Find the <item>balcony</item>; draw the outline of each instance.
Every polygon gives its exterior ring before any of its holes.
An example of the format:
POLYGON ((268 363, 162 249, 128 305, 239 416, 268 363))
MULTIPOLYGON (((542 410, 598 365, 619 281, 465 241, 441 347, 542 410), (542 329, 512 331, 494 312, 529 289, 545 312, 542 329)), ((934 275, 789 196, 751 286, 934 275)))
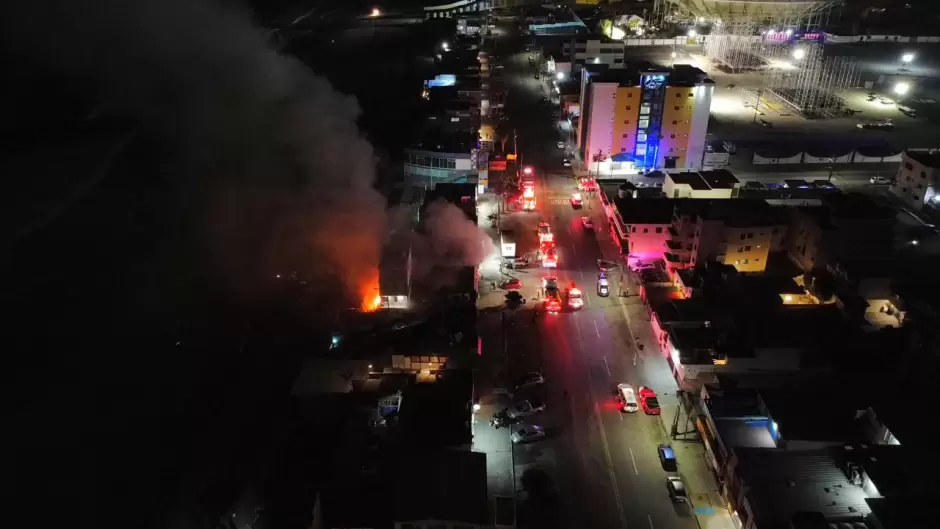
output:
POLYGON ((674 253, 664 252, 664 257, 666 261, 674 265, 682 265, 683 261, 679 255, 674 253))
POLYGON ((684 246, 683 242, 672 239, 668 239, 665 243, 668 249, 675 252, 682 251, 684 246))
POLYGON ((670 226, 667 230, 667 231, 672 238, 680 238, 680 234, 679 233, 674 227, 670 226))

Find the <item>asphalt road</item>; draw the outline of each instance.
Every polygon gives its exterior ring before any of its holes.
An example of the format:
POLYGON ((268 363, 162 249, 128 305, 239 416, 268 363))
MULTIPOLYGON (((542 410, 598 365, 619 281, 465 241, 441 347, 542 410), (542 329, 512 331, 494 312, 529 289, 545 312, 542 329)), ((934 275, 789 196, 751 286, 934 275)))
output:
POLYGON ((597 260, 602 257, 602 247, 613 243, 603 230, 601 206, 587 202, 583 210, 574 210, 567 201, 575 187, 571 171, 561 165, 562 152, 554 144, 562 137, 548 107, 540 102, 544 89, 528 66, 524 52, 509 57, 503 49, 504 78, 510 89, 505 112, 517 130, 522 162, 537 167, 539 210, 535 213, 508 213, 503 221, 515 225, 522 251, 536 250, 534 233, 540 218, 551 223, 560 257, 558 270, 530 269, 513 272, 523 280, 528 309, 510 315, 506 343, 512 373, 541 369, 548 383, 534 392, 547 403, 547 410, 525 422, 545 427, 549 435, 544 441, 514 447, 515 468, 526 498, 520 508, 520 525, 524 527, 668 528, 691 529, 697 524, 689 508, 672 504, 665 487, 666 472, 661 468, 655 447, 667 437, 660 417, 642 414, 621 415, 612 390, 620 382, 649 386, 662 393, 676 390, 665 361, 649 345, 640 352, 636 346, 638 331, 648 324, 646 310, 638 296, 618 298, 616 275, 612 275, 612 296, 604 298, 596 294, 597 260), (586 305, 581 311, 549 315, 530 308, 540 306, 533 294, 541 276, 556 275, 561 285, 573 281, 585 291, 586 305), (582 228, 581 215, 594 216, 598 232, 582 228))

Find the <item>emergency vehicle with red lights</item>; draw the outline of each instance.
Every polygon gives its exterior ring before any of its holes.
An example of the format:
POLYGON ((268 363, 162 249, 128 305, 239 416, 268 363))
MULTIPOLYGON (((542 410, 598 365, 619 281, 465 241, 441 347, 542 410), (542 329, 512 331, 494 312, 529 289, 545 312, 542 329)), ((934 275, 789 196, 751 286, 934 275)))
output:
POLYGON ((547 276, 542 279, 542 287, 544 294, 544 308, 550 313, 556 313, 561 312, 562 304, 557 281, 557 278, 551 276, 547 276))
POLYGON ((576 192, 572 194, 570 201, 572 207, 576 208, 580 208, 582 205, 582 196, 580 192, 576 192))
POLYGON ((568 306, 573 310, 581 309, 584 305, 583 295, 580 289, 579 290, 573 281, 567 290, 566 288, 566 297, 568 306))
POLYGON ((548 223, 544 222, 540 222, 537 229, 540 244, 549 243, 553 243, 554 241, 553 233, 548 223))
POLYGON ((534 211, 536 208, 537 202, 535 194, 535 174, 534 169, 530 166, 524 166, 521 172, 521 179, 523 210, 526 211, 534 211))

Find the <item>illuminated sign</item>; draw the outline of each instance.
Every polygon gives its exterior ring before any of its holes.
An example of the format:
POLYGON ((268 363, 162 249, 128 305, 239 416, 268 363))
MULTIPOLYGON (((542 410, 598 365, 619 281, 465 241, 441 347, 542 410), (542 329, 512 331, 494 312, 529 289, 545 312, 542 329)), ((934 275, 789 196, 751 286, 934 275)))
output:
POLYGON ((659 88, 665 84, 666 76, 661 74, 657 75, 650 75, 642 77, 642 85, 644 89, 649 90, 655 90, 659 88))
POLYGON ((426 81, 425 85, 430 88, 441 87, 448 87, 455 86, 456 82, 456 75, 452 74, 438 74, 434 79, 426 81))
POLYGON ((507 162, 504 160, 495 160, 489 162, 489 171, 505 171, 507 167, 507 162))

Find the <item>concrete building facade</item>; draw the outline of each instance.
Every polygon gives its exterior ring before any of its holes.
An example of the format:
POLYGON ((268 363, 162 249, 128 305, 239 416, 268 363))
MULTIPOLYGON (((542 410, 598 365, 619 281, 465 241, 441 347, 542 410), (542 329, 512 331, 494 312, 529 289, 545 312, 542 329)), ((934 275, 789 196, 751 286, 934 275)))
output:
POLYGON ((701 70, 684 65, 673 68, 657 68, 650 66, 634 69, 609 70, 594 73, 584 69, 581 78, 581 116, 577 138, 579 151, 591 170, 599 175, 620 176, 656 169, 700 169, 704 158, 706 134, 714 84, 701 70))
POLYGON ((911 207, 919 208, 927 202, 940 200, 938 196, 938 182, 940 182, 940 152, 934 151, 930 152, 922 151, 907 151, 902 154, 902 159, 895 182, 890 187, 890 191, 911 207))

